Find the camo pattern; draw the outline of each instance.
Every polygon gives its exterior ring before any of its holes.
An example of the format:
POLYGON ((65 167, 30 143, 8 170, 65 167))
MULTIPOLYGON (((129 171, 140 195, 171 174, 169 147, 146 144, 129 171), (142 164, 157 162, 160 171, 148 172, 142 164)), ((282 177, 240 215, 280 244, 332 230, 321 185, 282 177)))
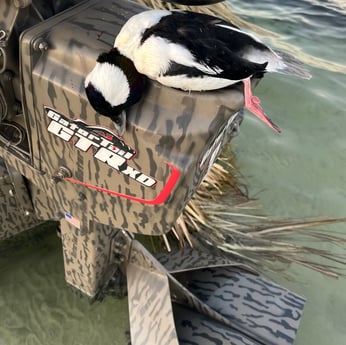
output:
MULTIPOLYGON (((156 325, 161 323, 168 326, 171 315, 171 303, 167 304, 167 289, 169 284, 172 301, 198 312, 200 316, 191 320, 184 314, 179 316, 175 315, 176 324, 186 329, 178 335, 190 334, 192 343, 203 344, 201 337, 212 338, 216 337, 215 344, 223 344, 227 335, 236 344, 273 344, 292 345, 298 328, 304 306, 305 300, 299 296, 262 277, 233 266, 225 266, 200 269, 200 263, 194 270, 191 263, 188 271, 172 275, 151 256, 138 242, 134 241, 132 245, 127 268, 129 305, 133 344, 156 343, 151 341, 142 343, 143 339, 160 339, 166 335, 165 341, 158 344, 170 344, 174 338, 172 329, 169 333, 156 325), (194 328, 194 321, 198 324, 200 317, 202 327, 194 328), (217 329, 224 329, 228 332, 217 335, 217 329), (141 338, 137 340, 135 334, 141 334, 141 338), (211 328, 204 334, 203 329, 211 328), (148 326, 143 328, 143 322, 148 326), (155 328, 157 333, 152 334, 155 328), (194 333, 195 328, 199 331, 194 333)), ((190 256, 196 257, 200 254, 191 250, 178 257, 174 252, 169 262, 177 260, 175 264, 188 261, 190 256)), ((210 266, 215 265, 218 259, 210 256, 210 266)), ((206 257, 203 264, 209 266, 206 257)), ((164 254, 169 257, 170 253, 164 254)))
POLYGON ((117 232, 115 229, 91 222, 88 227, 79 229, 74 225, 65 220, 61 220, 61 237, 63 246, 63 250, 65 273, 65 278, 68 283, 82 292, 91 298, 95 297, 98 292, 113 275, 117 268, 112 252, 113 245, 117 232))
POLYGON ((174 319, 180 345, 221 345, 225 344, 230 345, 259 345, 262 344, 242 333, 218 323, 211 319, 181 305, 173 304, 174 319))
POLYGON ((129 310, 131 333, 131 345, 138 345, 157 344, 164 345, 179 345, 175 328, 172 307, 171 297, 168 277, 165 271, 147 251, 138 242, 134 240, 126 270, 127 275, 129 310))
MULTIPOLYGON (((305 302, 303 298, 253 273, 250 268, 235 262, 214 256, 209 253, 202 253, 192 248, 169 253, 163 253, 155 256, 169 272, 174 274, 192 293, 240 328, 248 335, 266 344, 293 344, 305 302)), ((201 334, 203 327, 214 329, 214 325, 204 320, 197 328, 201 334), (206 322, 207 326, 202 326, 206 322)), ((180 330, 179 334, 183 333, 190 334, 195 329, 193 325, 185 325, 184 330, 180 330)), ((197 337, 194 341, 199 344, 204 342, 197 337)), ((242 339, 242 343, 248 343, 242 339)))
POLYGON ((202 301, 216 310, 222 315, 232 322, 232 324, 249 336, 264 344, 283 344, 292 345, 294 341, 299 325, 305 303, 305 299, 274 283, 262 277, 238 269, 222 267, 223 268, 207 268, 200 271, 189 272, 186 282, 187 286, 192 293, 199 297, 202 301))
POLYGON ((20 232, 31 228, 39 223, 39 221, 33 212, 33 207, 31 203, 26 185, 24 184, 23 177, 14 170, 6 168, 5 161, 0 158, 0 240, 6 239, 20 232))
POLYGON ((304 305, 304 299, 270 281, 235 266, 226 266, 228 262, 210 255, 202 255, 192 249, 176 253, 159 255, 168 262, 170 267, 184 267, 172 276, 138 241, 133 240, 128 233, 100 225, 90 224, 89 230, 84 232, 63 220, 61 232, 67 282, 93 298, 102 286, 120 268, 127 276, 128 297, 132 345, 157 344, 173 345, 183 343, 186 338, 197 344, 222 344, 231 342, 238 345, 265 344, 292 345, 299 323, 304 305), (172 302, 189 308, 194 315, 193 319, 189 319, 186 313, 173 313, 172 302), (214 267, 201 269, 201 263, 207 267, 214 267), (201 262, 194 260, 200 256, 201 262))
POLYGON ((155 257, 171 274, 178 273, 186 271, 209 267, 220 267, 225 266, 229 267, 231 266, 240 267, 245 270, 251 272, 255 273, 252 268, 239 262, 233 261, 229 259, 218 257, 207 252, 203 252, 192 248, 186 248, 182 249, 176 250, 166 253, 160 253, 155 255, 155 257))
POLYGON ((238 89, 201 93, 189 93, 160 86, 151 82, 144 98, 128 112, 128 125, 122 141, 136 151, 136 156, 126 162, 132 168, 158 181, 153 187, 147 187, 121 172, 123 167, 112 167, 95 158, 95 147, 83 153, 78 147, 78 139, 75 135, 71 140, 66 141, 46 129, 51 125, 52 119, 47 116, 44 105, 71 120, 81 120, 92 126, 104 127, 115 134, 115 128, 109 119, 95 113, 88 103, 84 90, 85 77, 93 67, 98 54, 110 48, 118 31, 126 19, 144 8, 128 1, 85 1, 81 5, 48 20, 26 32, 22 41, 22 64, 25 105, 30 120, 33 168, 42 172, 41 181, 43 189, 51 201, 52 210, 41 212, 54 215, 68 212, 86 226, 91 219, 99 223, 136 233, 159 235, 170 229, 206 173, 211 163, 210 159, 220 150, 223 137, 229 133, 230 118, 242 107, 243 95, 238 89), (70 169, 73 180, 68 180, 52 185, 49 180, 62 166, 70 169), (179 175, 178 181, 164 201, 153 202, 167 186, 174 169, 179 175), (45 41, 48 51, 34 50, 36 40, 45 41), (117 193, 144 200, 139 202, 110 194, 117 193), (110 193, 95 190, 95 188, 106 188, 110 193), (82 183, 89 183, 93 188, 87 187, 82 183), (81 203, 80 195, 84 196, 81 203))
POLYGON ((172 316, 172 306, 168 298, 180 304, 186 305, 204 315, 207 315, 213 319, 226 325, 231 326, 227 319, 214 310, 206 304, 202 303, 197 297, 190 292, 161 266, 138 242, 134 241, 131 247, 131 251, 127 275, 128 279, 128 288, 131 334, 131 339, 133 344, 138 345, 153 343, 162 344, 157 339, 162 339, 164 344, 170 345, 177 344, 175 333, 175 329, 172 328, 173 323, 172 316), (144 339, 152 340, 144 343, 144 339), (165 328, 158 327, 161 323, 165 328), (143 328, 143 322, 148 326, 143 328), (168 290, 170 293, 169 298, 167 294, 168 290))

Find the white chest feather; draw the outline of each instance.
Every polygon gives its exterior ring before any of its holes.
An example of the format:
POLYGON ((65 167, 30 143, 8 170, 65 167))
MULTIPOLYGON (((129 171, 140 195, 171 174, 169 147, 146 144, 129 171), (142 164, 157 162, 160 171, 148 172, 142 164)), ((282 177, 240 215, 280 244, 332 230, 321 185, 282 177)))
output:
POLYGON ((177 76, 162 76, 157 78, 157 81, 164 85, 175 88, 181 89, 185 91, 203 91, 214 90, 226 87, 234 84, 238 82, 238 80, 236 81, 214 77, 207 76, 199 77, 192 77, 192 78, 182 75, 177 76))

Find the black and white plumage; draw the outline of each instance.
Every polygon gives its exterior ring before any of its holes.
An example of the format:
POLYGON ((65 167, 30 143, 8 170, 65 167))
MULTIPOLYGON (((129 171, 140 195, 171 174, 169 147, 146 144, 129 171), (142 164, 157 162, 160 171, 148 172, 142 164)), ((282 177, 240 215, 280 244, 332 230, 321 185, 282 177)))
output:
POLYGON ((126 124, 126 115, 125 110, 132 105, 140 100, 146 85, 146 77, 138 72, 135 68, 132 61, 120 54, 116 48, 112 48, 109 52, 101 54, 98 58, 95 66, 85 79, 85 90, 89 101, 93 108, 99 113, 111 118, 120 136, 124 133, 126 124))
MULTIPOLYGON (((245 107, 266 123, 270 127, 279 132, 280 130, 266 115, 261 108, 259 99, 251 94, 251 77, 262 77, 265 72, 276 72, 308 79, 310 75, 295 58, 285 53, 275 51, 268 47, 252 36, 242 31, 237 27, 219 18, 203 14, 183 11, 149 10, 131 17, 124 25, 115 39, 114 48, 122 55, 132 61, 135 68, 140 73, 167 86, 192 91, 203 91, 224 88, 239 82, 244 82, 244 91, 245 107)), ((93 84, 93 77, 89 77, 89 82, 93 84)))

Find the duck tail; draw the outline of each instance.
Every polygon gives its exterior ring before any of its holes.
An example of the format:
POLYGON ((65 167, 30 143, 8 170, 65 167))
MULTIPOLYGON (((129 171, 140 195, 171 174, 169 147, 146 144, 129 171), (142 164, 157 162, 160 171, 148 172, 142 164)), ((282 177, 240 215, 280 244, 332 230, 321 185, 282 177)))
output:
POLYGON ((304 63, 297 59, 293 56, 287 53, 280 51, 275 50, 275 54, 279 57, 280 61, 278 65, 276 66, 275 70, 276 72, 288 75, 294 76, 305 79, 311 79, 311 75, 304 65, 304 63))

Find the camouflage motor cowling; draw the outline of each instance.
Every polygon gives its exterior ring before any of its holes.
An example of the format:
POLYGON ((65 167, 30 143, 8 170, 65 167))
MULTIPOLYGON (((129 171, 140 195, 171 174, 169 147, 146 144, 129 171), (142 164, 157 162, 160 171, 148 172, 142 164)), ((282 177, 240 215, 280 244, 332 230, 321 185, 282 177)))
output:
POLYGON ((136 12, 142 11, 143 7, 128 2, 104 0, 100 1, 88 1, 57 15, 26 31, 21 38, 21 56, 24 108, 27 112, 31 130, 32 166, 53 179, 53 184, 46 178, 41 181, 55 211, 74 221, 75 226, 82 227, 92 221, 138 233, 158 235, 169 231, 216 157, 239 109, 243 103, 242 93, 237 89, 200 93, 190 93, 164 87, 151 81, 142 101, 127 111, 127 128, 123 138, 119 138, 110 119, 96 113, 88 103, 84 90, 84 80, 94 65, 99 54, 110 49, 116 35, 126 20, 136 12))

